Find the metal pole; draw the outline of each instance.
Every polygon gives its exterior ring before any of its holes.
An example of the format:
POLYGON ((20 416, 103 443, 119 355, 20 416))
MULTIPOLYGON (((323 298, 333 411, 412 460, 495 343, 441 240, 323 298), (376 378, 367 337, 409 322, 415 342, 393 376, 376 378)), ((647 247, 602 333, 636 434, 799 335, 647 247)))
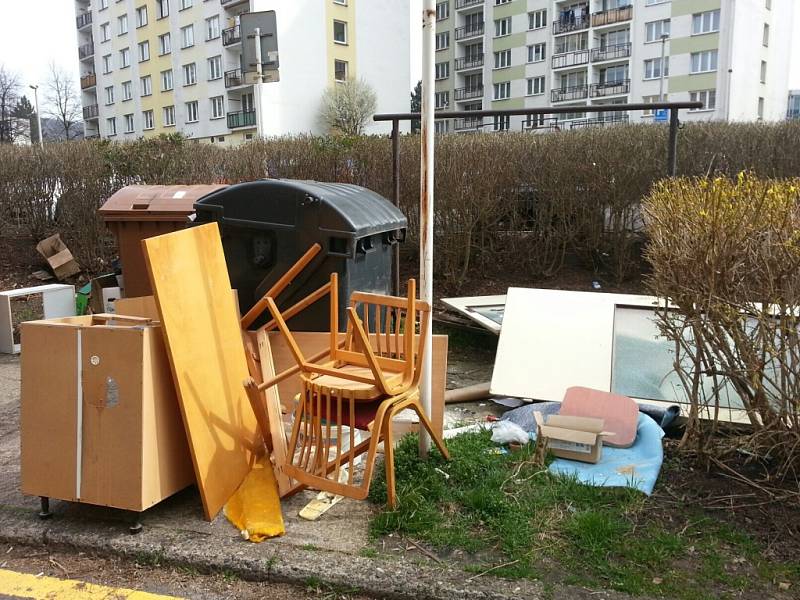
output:
MULTIPOLYGON (((399 208, 400 204, 400 165, 399 142, 399 120, 396 119, 392 121, 392 131, 391 135, 392 143, 392 169, 393 201, 394 205, 399 208)), ((399 241, 394 244, 392 252, 392 292, 395 296, 399 296, 400 290, 399 241)))
POLYGON ((34 90, 35 101, 35 105, 37 121, 37 127, 38 139, 40 147, 43 147, 42 129, 41 124, 41 120, 38 102, 38 85, 30 85, 29 87, 34 90))
MULTIPOLYGON (((422 59, 421 170, 420 187, 420 261, 421 299, 433 306, 433 248, 434 182, 434 49, 436 21, 436 0, 424 0, 423 6, 422 59)), ((429 418, 431 414, 432 328, 429 326, 426 338, 422 340, 424 356, 420 389, 421 405, 429 418)), ((419 443, 420 456, 426 457, 431 443, 430 435, 420 426, 419 443)))
POLYGON ((659 99, 660 103, 664 101, 664 90, 665 68, 665 46, 667 38, 667 34, 661 34, 661 57, 660 68, 659 99))
POLYGON ((677 149, 679 122, 677 109, 670 111, 669 135, 668 150, 668 176, 674 177, 677 176, 677 149))
POLYGON ((254 87, 255 88, 256 118, 257 137, 263 137, 263 117, 261 92, 263 83, 263 74, 261 58, 262 58, 261 50, 261 33, 260 28, 254 28, 254 36, 256 56, 256 65, 257 81, 254 87))

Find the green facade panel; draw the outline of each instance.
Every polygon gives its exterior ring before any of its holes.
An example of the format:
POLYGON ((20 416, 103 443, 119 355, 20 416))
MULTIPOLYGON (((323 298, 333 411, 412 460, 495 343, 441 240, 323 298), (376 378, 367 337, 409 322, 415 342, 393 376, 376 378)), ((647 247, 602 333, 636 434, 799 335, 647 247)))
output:
POLYGON ((671 16, 674 17, 686 15, 712 10, 719 9, 721 5, 721 0, 672 0, 671 12, 671 16))
POLYGON ((523 96, 518 98, 512 98, 504 100, 491 101, 489 107, 484 106, 484 108, 492 110, 501 109, 519 109, 524 108, 524 100, 523 96))
POLYGON ((670 76, 668 82, 668 89, 669 93, 676 93, 700 90, 713 89, 717 88, 717 72, 706 73, 690 75, 674 76, 670 76))
POLYGON ((697 35, 680 38, 674 38, 670 40, 670 54, 675 55, 715 49, 719 49, 720 37, 719 33, 710 33, 708 34, 697 35))
MULTIPOLYGON (((522 33, 515 33, 507 36, 492 38, 490 43, 492 51, 497 51, 516 48, 523 46, 525 46, 526 40, 526 35, 523 31, 522 33)), ((494 25, 492 22, 491 27, 491 31, 488 31, 489 34, 492 34, 494 30, 494 25)))
POLYGON ((518 79, 522 79, 525 78, 525 65, 517 65, 511 67, 493 70, 492 73, 492 83, 496 83, 518 79))
POLYGON ((493 7, 493 18, 497 19, 527 13, 527 0, 513 0, 505 4, 499 5, 493 7))

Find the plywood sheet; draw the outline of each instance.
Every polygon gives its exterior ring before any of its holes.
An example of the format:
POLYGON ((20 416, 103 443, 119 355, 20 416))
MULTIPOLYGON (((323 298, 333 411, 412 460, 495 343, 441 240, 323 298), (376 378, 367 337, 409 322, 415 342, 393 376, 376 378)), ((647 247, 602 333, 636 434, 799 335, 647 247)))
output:
POLYGON ((263 446, 254 414, 249 404, 243 382, 249 376, 236 306, 232 294, 217 223, 211 223, 147 239, 142 242, 166 343, 206 518, 211 520, 236 490, 249 472, 263 446))

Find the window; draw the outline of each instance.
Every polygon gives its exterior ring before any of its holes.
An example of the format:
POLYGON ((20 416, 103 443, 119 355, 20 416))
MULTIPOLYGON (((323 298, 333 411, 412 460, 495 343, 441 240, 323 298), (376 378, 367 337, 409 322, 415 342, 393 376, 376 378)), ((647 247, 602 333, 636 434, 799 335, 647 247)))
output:
POLYGON ((670 33, 671 23, 670 19, 656 21, 645 23, 646 42, 653 42, 660 41, 662 36, 670 37, 670 33))
POLYGON ((120 51, 120 68, 125 68, 130 66, 130 53, 129 48, 125 48, 120 51))
POLYGON ((192 7, 193 5, 193 0, 180 0, 180 10, 184 10, 192 7))
POLYGON ((527 78, 527 95, 540 95, 545 93, 545 76, 538 76, 540 77, 527 78))
MULTIPOLYGON (((662 77, 662 69, 661 58, 654 59, 649 59, 644 61, 644 79, 656 79, 662 77)), ((669 75, 669 56, 664 57, 663 76, 666 77, 669 75)))
POLYGON ((499 37, 509 35, 511 32, 511 18, 507 17, 502 19, 498 19, 494 21, 495 29, 495 37, 499 37))
POLYGON ((449 132, 449 121, 445 120, 436 120, 434 123, 435 130, 434 130, 436 134, 441 134, 449 132))
POLYGON ((186 48, 194 46, 194 36, 193 25, 188 25, 180 29, 181 35, 182 48, 186 48))
POLYGON ((701 90, 699 91, 694 91, 690 92, 690 101, 694 102, 698 101, 703 104, 703 109, 691 109, 691 112, 711 110, 714 110, 716 106, 716 90, 701 90))
POLYGON ((108 8, 108 0, 100 0, 99 5, 99 10, 103 10, 108 8))
POLYGON ((510 115, 499 115, 494 117, 493 128, 494 131, 506 131, 510 129, 510 115))
POLYGON ((210 40, 215 39, 220 37, 220 27, 219 16, 214 16, 206 19, 206 40, 210 40))
POLYGON ((145 75, 147 76, 140 77, 140 82, 141 96, 148 96, 152 94, 152 77, 149 75, 145 75))
POLYGON ((171 53, 171 38, 170 33, 166 33, 159 36, 159 54, 163 56, 164 55, 171 53))
POLYGON ((585 50, 588 48, 588 36, 583 34, 575 34, 573 35, 561 36, 555 39, 555 54, 585 50))
POLYGON ((508 3, 512 1, 513 0, 494 0, 494 4, 496 5, 500 5, 508 3))
POLYGON ((435 92, 435 109, 446 109, 449 105, 449 91, 445 91, 441 92, 435 92))
POLYGON ((208 59, 208 80, 215 80, 219 79, 223 76, 222 69, 222 56, 215 56, 208 59))
POLYGON ((719 31, 720 13, 720 9, 694 14, 692 18, 692 34, 695 35, 719 31))
POLYGON ((118 35, 123 35, 128 33, 128 23, 127 14, 124 14, 118 17, 118 35))
POLYGON ((346 22, 334 20, 333 25, 333 34, 334 42, 340 44, 347 44, 347 24, 346 22))
MULTIPOLYGON (((642 96, 642 102, 646 104, 650 104, 655 103, 660 101, 660 96, 656 95, 649 96, 642 96)), ((652 108, 647 110, 643 111, 642 116, 645 117, 653 117, 653 112, 652 108)))
POLYGON ((536 11, 528 13, 529 25, 530 30, 542 28, 547 26, 547 13, 546 9, 536 11))
POLYGON ((442 80, 448 78, 450 73, 449 66, 450 65, 449 60, 445 62, 437 63, 435 65, 435 76, 436 80, 442 80))
POLYGON ((768 24, 764 24, 763 29, 763 38, 762 42, 763 46, 768 47, 769 45, 769 26, 768 24))
POLYGON ((196 84, 196 63, 191 63, 183 66, 183 85, 187 86, 196 84))
POLYGON ((691 73, 699 73, 715 71, 717 70, 718 50, 710 50, 691 54, 691 73))
POLYGON ((493 100, 501 100, 506 99, 510 97, 510 82, 503 82, 494 84, 493 89, 493 100))
POLYGON ((161 91, 168 91, 173 89, 173 71, 171 69, 161 72, 161 91))
POLYGON ((494 68, 496 69, 503 68, 511 66, 511 50, 509 49, 494 53, 494 68))
POLYGON ((105 42, 109 41, 111 36, 110 28, 110 24, 111 23, 108 22, 101 24, 100 29, 101 42, 105 42))
POLYGON ((102 56, 103 69, 103 73, 106 74, 110 73, 112 69, 112 54, 102 56))
POLYGON ((106 130, 108 136, 114 136, 117 134, 116 127, 116 118, 112 117, 106 119, 106 130))
POLYGON ((669 1, 671 0, 646 0, 645 3, 646 6, 661 4, 669 1))
POLYGON ((447 49, 449 46, 449 31, 444 31, 446 32, 437 33, 435 39, 435 47, 436 51, 447 49))
POLYGON ((348 62, 340 60, 334 60, 334 77, 335 81, 339 82, 343 82, 347 80, 348 72, 348 62))
POLYGON ((123 101, 128 101, 132 99, 132 81, 127 81, 122 83, 122 97, 123 101))
MULTIPOLYGON (((614 84, 623 83, 629 79, 629 75, 628 64, 618 65, 605 68, 600 70, 600 84, 614 84)), ((669 73, 665 72, 665 76, 669 73)))
POLYGON ((446 20, 449 16, 449 1, 439 2, 436 5, 436 17, 437 21, 446 20))
POLYGON ((165 17, 169 16, 169 0, 156 0, 156 11, 157 19, 165 18, 165 17))
POLYGON ((764 106, 765 102, 763 97, 759 97, 758 100, 758 119, 759 119, 763 120, 764 116, 764 106))
POLYGON ((198 101, 192 101, 185 104, 186 110, 186 122, 189 123, 196 122, 199 120, 198 113, 198 101))
POLYGON ((163 122, 164 126, 175 126, 175 113, 174 106, 167 106, 163 108, 163 122))
POLYGON ((154 129, 154 115, 153 110, 147 110, 142 113, 143 130, 149 130, 154 129))
POLYGON ((133 114, 124 114, 125 129, 125 133, 134 133, 134 119, 133 114))
POLYGON ((767 62, 762 60, 761 62, 760 73, 760 79, 761 83, 766 83, 767 69, 767 62))
POLYGON ((138 44, 139 62, 143 62, 150 59, 150 54, 149 41, 145 41, 138 44))
POLYGON ((216 119, 221 118, 225 116, 224 111, 224 96, 218 96, 210 98, 211 108, 211 119, 216 119))
POLYGON ((528 55, 527 53, 528 62, 537 62, 545 60, 546 56, 546 43, 540 43, 538 44, 530 45, 527 47, 528 55))
POLYGON ((147 6, 142 6, 136 9, 136 24, 137 28, 139 28, 147 25, 148 23, 147 6))
POLYGON ((105 87, 106 103, 106 105, 109 105, 114 104, 114 87, 112 86, 107 86, 109 87, 105 87))

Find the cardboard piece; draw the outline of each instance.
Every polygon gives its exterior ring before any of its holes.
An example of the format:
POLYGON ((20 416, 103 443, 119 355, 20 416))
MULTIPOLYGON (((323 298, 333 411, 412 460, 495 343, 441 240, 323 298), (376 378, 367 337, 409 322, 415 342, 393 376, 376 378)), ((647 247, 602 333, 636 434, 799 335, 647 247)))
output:
POLYGON ((545 423, 540 412, 536 411, 534 415, 538 429, 537 438, 546 440, 548 449, 554 456, 577 461, 591 463, 597 463, 602 455, 602 442, 604 434, 602 420, 585 417, 572 417, 557 415, 551 415, 545 423))
POLYGON ((89 306, 93 313, 105 313, 114 312, 113 304, 121 297, 121 291, 115 274, 108 274, 93 279, 91 282, 91 288, 89 306))
POLYGON ((23 493, 141 512, 195 481, 161 332, 158 326, 134 321, 83 316, 27 322, 22 325, 21 464, 21 486, 23 493))
POLYGON ((628 448, 636 441, 639 413, 638 405, 629 397, 584 387, 575 386, 567 389, 559 411, 560 415, 566 416, 598 418, 603 420, 604 426, 609 435, 603 439, 603 443, 608 446, 623 448, 628 448))
POLYGON ((57 279, 63 280, 80 272, 80 267, 67 247, 61 239, 58 233, 41 241, 37 244, 36 249, 39 253, 48 263, 57 279))
POLYGON ((249 376, 236 303, 232 294, 217 223, 210 223, 143 240, 144 254, 164 333, 171 366, 206 518, 212 520, 248 474, 264 447, 243 383, 249 376))

